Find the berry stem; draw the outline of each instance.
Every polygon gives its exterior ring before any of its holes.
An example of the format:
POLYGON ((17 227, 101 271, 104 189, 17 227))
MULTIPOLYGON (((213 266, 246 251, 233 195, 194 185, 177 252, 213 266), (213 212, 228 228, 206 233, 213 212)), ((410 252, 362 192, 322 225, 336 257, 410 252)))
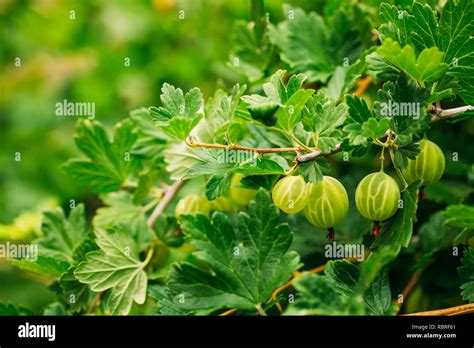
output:
POLYGON ((371 230, 373 236, 378 237, 379 235, 379 221, 374 221, 373 223, 372 230, 372 232, 371 230))
POLYGON ((333 227, 332 227, 328 228, 328 230, 327 239, 332 242, 333 240, 334 242, 335 236, 335 232, 333 227))
POLYGON ((380 159, 381 161, 381 168, 380 170, 383 174, 384 170, 384 158, 385 160, 384 153, 385 147, 382 147, 380 159))
POLYGON ((424 186, 420 186, 420 188, 418 194, 418 200, 421 201, 425 200, 426 199, 426 195, 424 190, 424 186))
POLYGON ((165 192, 164 196, 155 208, 151 214, 147 221, 147 226, 152 227, 157 217, 162 214, 168 205, 179 190, 183 185, 185 181, 177 180, 172 186, 168 187, 164 190, 165 192))

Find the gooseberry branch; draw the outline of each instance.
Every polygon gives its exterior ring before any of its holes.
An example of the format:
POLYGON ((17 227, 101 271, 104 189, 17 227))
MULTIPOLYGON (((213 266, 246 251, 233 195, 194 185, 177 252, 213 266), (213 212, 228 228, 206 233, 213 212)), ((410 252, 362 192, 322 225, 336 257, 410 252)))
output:
POLYGON ((175 183, 168 187, 164 188, 164 195, 163 197, 154 209, 147 221, 147 226, 152 227, 157 217, 162 214, 168 205, 172 200, 184 183, 184 181, 180 180, 175 182, 175 183))
POLYGON ((474 110, 474 106, 468 105, 464 106, 463 106, 450 109, 443 109, 438 106, 437 106, 429 112, 433 114, 433 116, 431 120, 430 123, 435 123, 440 121, 457 115, 465 112, 474 110))

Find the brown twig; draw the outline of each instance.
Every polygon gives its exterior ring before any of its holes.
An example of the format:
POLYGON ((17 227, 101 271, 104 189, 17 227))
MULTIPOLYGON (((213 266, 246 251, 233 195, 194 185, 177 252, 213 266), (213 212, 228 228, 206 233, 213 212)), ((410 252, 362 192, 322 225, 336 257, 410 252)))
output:
POLYGON ((160 202, 157 205, 151 214, 147 221, 147 226, 152 227, 154 223, 154 222, 159 215, 163 213, 166 208, 176 194, 182 186, 184 182, 185 181, 178 180, 180 181, 177 181, 172 185, 164 189, 164 195, 160 202))
POLYGON ((443 309, 420 312, 419 312, 401 315, 404 316, 449 316, 465 314, 474 313, 474 303, 469 303, 471 304, 467 304, 448 308, 443 309))
POLYGON ((256 148, 236 145, 234 144, 232 145, 216 144, 197 142, 190 138, 188 142, 190 146, 195 147, 199 147, 210 148, 230 150, 245 151, 259 153, 279 153, 283 152, 285 153, 300 152, 304 150, 302 147, 298 147, 276 148, 256 148))
POLYGON ((230 309, 218 315, 221 316, 228 316, 236 312, 238 310, 234 308, 232 309, 230 309))
POLYGON ((421 273, 419 272, 415 272, 410 279, 402 293, 403 299, 407 298, 407 297, 410 293, 414 287, 417 283, 420 277, 421 273))
POLYGON ((466 111, 474 110, 474 107, 470 105, 463 106, 450 109, 443 109, 439 106, 439 102, 435 107, 429 112, 433 114, 432 120, 431 118, 430 123, 435 123, 440 121, 457 115, 466 111))
POLYGON ((96 296, 91 305, 87 311, 87 314, 92 314, 94 313, 96 309, 99 305, 105 294, 105 292, 103 291, 96 296))
MULTIPOLYGON (((337 144, 334 149, 327 153, 325 153, 319 149, 312 148, 313 151, 304 154, 298 154, 301 152, 307 150, 299 146, 298 147, 276 148, 256 148, 236 145, 234 144, 230 145, 196 142, 190 137, 187 142, 191 147, 200 147, 221 149, 246 151, 264 154, 267 153, 290 153, 294 152, 298 153, 295 159, 297 163, 307 162, 315 159, 319 157, 324 157, 332 155, 342 151, 341 144, 337 144)), ((469 105, 457 108, 442 110, 438 104, 437 106, 430 111, 433 115, 433 116, 429 123, 435 123, 469 110, 474 110, 474 107, 469 105)), ((369 76, 361 80, 359 87, 354 94, 360 96, 365 90, 371 82, 371 77, 369 76)), ((382 141, 386 136, 386 135, 378 139, 382 141)))
POLYGON ((401 303, 397 301, 398 310, 400 310, 402 305, 405 301, 405 300, 418 282, 419 279, 421 275, 421 272, 415 272, 409 280, 407 284, 402 292, 402 296, 403 302, 401 303))
POLYGON ((320 150, 318 150, 304 154, 305 155, 298 155, 295 160, 299 163, 305 162, 316 159, 316 158, 329 156, 337 153, 341 151, 342 149, 340 145, 341 144, 337 144, 335 148, 331 151, 329 153, 325 153, 320 150))

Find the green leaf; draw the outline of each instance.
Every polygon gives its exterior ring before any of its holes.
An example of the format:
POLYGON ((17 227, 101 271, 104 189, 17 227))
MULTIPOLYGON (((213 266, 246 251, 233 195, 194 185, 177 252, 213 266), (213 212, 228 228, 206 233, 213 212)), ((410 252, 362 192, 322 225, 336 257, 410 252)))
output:
POLYGON ((321 93, 327 97, 331 99, 339 101, 355 84, 367 67, 366 61, 366 57, 362 57, 350 66, 338 66, 335 70, 333 75, 329 81, 326 87, 321 88, 321 93))
POLYGON ((106 310, 113 315, 127 315, 130 311, 133 302, 139 304, 143 304, 146 298, 147 280, 147 276, 144 270, 145 263, 139 260, 139 249, 137 243, 130 235, 129 231, 122 229, 118 229, 114 231, 107 231, 101 228, 95 229, 96 241, 101 251, 95 251, 87 254, 87 258, 85 262, 80 263, 74 272, 74 276, 82 283, 90 285, 91 291, 100 292, 110 289, 110 295, 107 300, 106 305, 106 310))
POLYGON ((398 146, 398 147, 394 152, 395 155, 394 158, 395 165, 400 168, 406 168, 408 164, 408 159, 410 159, 414 160, 419 153, 420 151, 419 145, 416 143, 405 143, 407 144, 402 144, 398 146))
MULTIPOLYGON (((436 259, 432 256, 441 249, 445 247, 450 247, 453 242, 453 237, 456 232, 456 229, 448 227, 444 225, 446 219, 443 215, 443 211, 438 211, 430 216, 426 222, 420 227, 418 232, 420 239, 421 250, 423 253, 422 257, 416 262, 414 269, 419 272, 425 268, 436 259)), ((454 239, 462 237, 458 235, 454 239)))
POLYGON ((95 227, 104 228, 114 228, 124 225, 129 228, 132 236, 138 242, 141 251, 150 244, 152 233, 148 227, 146 221, 146 217, 142 207, 133 203, 133 198, 130 193, 122 191, 123 192, 114 192, 102 197, 103 202, 108 206, 99 208, 94 216, 93 223, 95 227))
POLYGON ((372 113, 368 107, 365 100, 354 95, 352 96, 346 96, 346 101, 348 108, 349 116, 349 120, 355 123, 363 124, 363 123, 373 116, 372 113))
POLYGON ((243 177, 240 183, 240 184, 243 188, 247 188, 257 190, 261 188, 263 188, 269 191, 270 191, 278 179, 280 175, 250 175, 243 177))
POLYGON ((378 99, 374 104, 374 108, 373 112, 377 115, 394 116, 389 118, 391 126, 390 128, 396 132, 398 141, 403 144, 414 140, 414 134, 426 132, 429 128, 427 121, 426 109, 429 92, 427 89, 417 86, 414 80, 408 78, 406 74, 400 74, 395 82, 388 82, 384 83, 383 88, 378 90, 377 95, 378 99))
MULTIPOLYGON (((398 308, 392 304, 391 291, 388 275, 388 269, 384 268, 376 277, 364 294, 363 297, 368 315, 391 315, 395 314, 398 308)), ((343 295, 348 297, 357 296, 357 285, 360 274, 358 267, 350 262, 340 260, 338 261, 331 261, 327 263, 324 272, 333 282, 338 292, 343 295)))
POLYGON ((431 215, 427 221, 419 228, 420 243, 424 255, 428 254, 432 254, 439 249, 441 240, 444 238, 448 231, 448 229, 445 225, 446 218, 443 216, 443 212, 439 211, 431 215))
POLYGON ((353 96, 347 95, 346 98, 346 103, 348 107, 348 116, 346 121, 346 125, 343 127, 343 131, 347 133, 349 144, 353 146, 366 146, 368 139, 362 135, 362 125, 374 116, 372 112, 367 105, 365 100, 354 95, 353 96))
POLYGON ((203 105, 203 98, 199 88, 194 88, 188 91, 185 95, 180 88, 176 88, 168 83, 164 83, 161 90, 162 92, 160 99, 162 103, 162 107, 153 107, 149 108, 150 115, 157 125, 163 132, 172 137, 181 140, 186 139, 191 131, 198 123, 202 116, 199 113, 203 105))
POLYGON ((329 152, 336 147, 336 145, 342 141, 342 131, 337 128, 343 124, 347 116, 347 106, 343 104, 336 105, 334 101, 328 99, 326 100, 320 97, 314 97, 309 100, 307 108, 303 115, 303 124, 306 131, 313 133, 315 140, 315 146, 317 146, 324 152, 329 152))
POLYGON ((400 70, 392 65, 386 61, 376 52, 373 52, 367 56, 366 60, 368 64, 368 73, 382 80, 392 80, 390 81, 396 80, 399 74, 400 74, 400 70))
POLYGON ((279 213, 277 207, 271 203, 270 195, 263 190, 259 190, 255 201, 250 202, 249 213, 241 212, 238 217, 237 226, 233 226, 226 215, 218 212, 214 213, 211 221, 203 215, 184 215, 182 225, 186 238, 196 250, 194 255, 207 265, 206 270, 197 267, 188 263, 181 263, 174 266, 169 277, 168 285, 175 294, 175 302, 183 309, 189 310, 200 309, 211 309, 215 310, 227 307, 252 310, 268 301, 273 291, 286 282, 300 265, 298 254, 289 250, 293 236, 288 225, 279 223, 279 213), (180 297, 182 303, 177 302, 180 297))
POLYGON ((161 161, 163 156, 163 150, 165 147, 166 143, 172 139, 162 131, 156 127, 150 116, 150 111, 146 108, 141 108, 130 111, 129 116, 134 122, 139 132, 137 139, 132 149, 132 155, 140 159, 140 160, 149 159, 153 161, 161 161))
POLYGON ((398 41, 402 46, 407 44, 408 37, 411 33, 408 27, 408 23, 407 19, 409 15, 406 11, 400 10, 395 6, 387 3, 382 3, 380 6, 380 18, 384 23, 380 26, 379 31, 383 39, 387 38, 391 38, 396 41, 398 41))
POLYGON ((171 292, 166 288, 162 286, 157 285, 149 286, 148 291, 149 296, 154 299, 158 301, 159 313, 160 315, 173 316, 184 316, 193 314, 193 312, 185 310, 181 308, 173 302, 173 296, 171 292))
POLYGON ((71 210, 68 218, 66 218, 62 209, 58 208, 43 213, 44 218, 42 225, 42 230, 44 237, 37 240, 39 247, 39 251, 40 255, 51 257, 59 261, 63 261, 75 265, 74 254, 77 248, 88 238, 89 234, 86 224, 84 208, 84 204, 80 204, 71 210))
POLYGON ((219 89, 215 92, 213 97, 208 100, 205 106, 205 113, 204 117, 200 119, 198 123, 191 133, 192 137, 202 142, 215 143, 232 142, 232 129, 240 125, 235 122, 235 118, 241 98, 246 89, 245 85, 242 86, 235 84, 230 95, 219 89))
POLYGON ((324 269, 324 273, 327 277, 333 281, 335 287, 338 293, 348 297, 352 296, 353 292, 356 287, 359 274, 359 270, 357 266, 348 261, 342 260, 338 260, 334 261, 329 261, 326 265, 324 269))
POLYGON ((137 132, 131 120, 126 120, 117 124, 115 128, 113 144, 110 142, 106 132, 102 125, 96 121, 85 120, 77 125, 76 142, 78 148, 89 158, 85 159, 71 159, 64 166, 64 170, 69 174, 73 176, 75 180, 82 183, 91 185, 94 191, 99 193, 110 192, 117 190, 124 186, 136 168, 137 164, 131 153, 134 144, 137 138, 137 132))
POLYGON ((300 163, 298 167, 298 173, 303 176, 306 182, 310 183, 314 183, 319 182, 323 179, 323 174, 327 174, 330 169, 329 165, 326 159, 322 158, 318 158, 320 159, 300 163))
POLYGON ((202 94, 198 88, 194 88, 184 95, 182 90, 164 82, 161 91, 160 99, 163 107, 155 108, 156 115, 152 115, 159 120, 172 118, 182 116, 193 117, 197 114, 203 103, 202 94))
POLYGON ((413 225, 416 220, 417 200, 420 182, 418 181, 410 185, 402 194, 403 208, 400 208, 396 214, 383 224, 379 237, 375 240, 371 246, 372 252, 364 262, 361 267, 361 274, 359 280, 359 288, 366 289, 372 282, 381 269, 398 255, 402 247, 408 247, 413 231, 413 225))
POLYGON ((62 303, 58 302, 54 302, 44 307, 42 315, 45 316, 64 316, 71 315, 71 312, 68 311, 62 303))
POLYGON ((66 262, 52 257, 39 255, 35 260, 25 259, 11 259, 9 260, 11 264, 22 269, 36 274, 48 276, 59 277, 69 268, 69 264, 66 262))
POLYGON ((440 85, 452 84, 452 77, 456 78, 456 82, 460 88, 456 89, 456 94, 460 95, 467 104, 474 104, 472 89, 474 82, 472 68, 474 64, 474 39, 471 34, 474 30, 473 9, 474 4, 470 1, 460 1, 448 0, 444 6, 439 21, 435 11, 428 5, 415 2, 411 14, 404 11, 400 11, 393 5, 381 4, 381 18, 384 22, 379 29, 383 41, 389 38, 399 42, 401 46, 410 45, 416 48, 419 53, 427 49, 438 48, 443 54, 442 61, 449 65, 449 70, 440 85))
POLYGON ((261 21, 264 25, 262 37, 258 38, 255 29, 255 23, 241 20, 236 21, 233 26, 232 35, 233 46, 230 55, 230 61, 228 65, 239 73, 245 76, 251 82, 257 81, 264 77, 264 73, 268 66, 271 60, 273 51, 273 45, 269 42, 268 31, 269 18, 267 14, 261 21))
MULTIPOLYGON (((266 158, 259 157, 257 153, 252 151, 219 150, 209 151, 199 158, 199 162, 193 164, 188 170, 185 178, 192 178, 205 175, 211 175, 206 184, 206 194, 209 200, 213 200, 226 192, 229 186, 229 179, 234 172, 238 172, 247 175, 279 175, 284 174, 285 170, 282 165, 288 166, 286 160, 277 162, 267 155, 266 158)), ((276 159, 280 157, 273 157, 276 159)))
POLYGON ((386 118, 378 119, 371 117, 366 121, 362 124, 361 128, 362 136, 373 139, 376 139, 384 135, 389 128, 390 127, 389 120, 386 118))
POLYGON ((392 303, 391 292, 388 274, 388 269, 384 268, 378 275, 373 282, 364 295, 364 300, 368 308, 369 314, 374 315, 393 315, 397 313, 398 309, 396 305, 392 303))
POLYGON ((209 200, 213 200, 219 197, 228 191, 230 182, 230 174, 225 174, 223 175, 212 175, 206 183, 206 196, 209 200))
POLYGON ((292 95, 280 109, 276 112, 277 122, 277 126, 282 129, 290 132, 301 119, 301 113, 307 102, 310 98, 314 91, 313 89, 307 89, 305 90, 299 90, 292 95))
POLYGON ((362 314, 364 309, 361 303, 354 303, 353 299, 343 295, 339 292, 335 282, 330 277, 313 274, 304 274, 297 279, 293 284, 299 295, 296 299, 294 303, 289 306, 285 311, 285 315, 358 315, 362 314))
POLYGON ((470 303, 474 302, 474 248, 466 248, 463 255, 461 262, 462 265, 458 268, 458 271, 463 283, 460 287, 461 291, 462 289, 461 295, 464 300, 468 300, 470 303))
POLYGON ((280 175, 284 174, 285 170, 288 166, 286 162, 279 161, 277 162, 278 157, 272 157, 275 159, 257 157, 255 162, 250 162, 240 165, 236 167, 236 171, 246 175, 280 175), (286 165, 285 168, 281 166, 286 165))
POLYGON ((290 66, 293 72, 305 74, 310 82, 320 81, 325 83, 334 71, 337 65, 341 65, 345 62, 355 62, 362 50, 360 34, 353 24, 353 20, 341 11, 326 25, 322 17, 315 12, 306 13, 302 10, 288 5, 284 5, 284 13, 287 20, 276 27, 270 27, 270 39, 281 49, 280 58, 290 66))
POLYGON ((347 125, 343 126, 343 131, 347 133, 348 139, 349 144, 353 146, 365 146, 369 140, 361 134, 362 132, 362 124, 352 123, 347 125))
POLYGON ((413 46, 407 45, 401 48, 399 44, 388 37, 379 48, 378 53, 386 60, 398 68, 402 70, 414 79, 422 83, 429 82, 433 82, 441 79, 448 69, 448 65, 443 62, 443 53, 439 51, 439 49, 435 47, 423 49, 417 58, 413 46))
POLYGON ((445 222, 446 226, 458 227, 463 228, 474 229, 474 207, 465 205, 451 205, 446 209, 444 214, 447 218, 445 222))
POLYGON ((62 290, 64 295, 64 299, 68 304, 71 311, 76 313, 87 309, 90 292, 88 286, 84 284, 80 283, 74 275, 75 267, 71 267, 70 269, 61 276, 59 280, 59 284, 62 290))
POLYGON ((170 247, 178 247, 182 245, 184 241, 182 233, 177 233, 180 231, 180 227, 175 217, 170 215, 160 215, 155 221, 153 225, 153 229, 158 239, 170 247))
POLYGON ((33 315, 32 311, 24 307, 14 305, 9 303, 10 304, 2 303, 0 301, 0 316, 10 316, 29 315, 33 315))
POLYGON ((291 76, 285 85, 284 79, 286 74, 286 70, 277 70, 271 77, 269 82, 263 84, 263 89, 265 96, 255 94, 248 96, 244 96, 241 98, 247 105, 248 109, 254 118, 260 119, 273 114, 280 107, 284 108, 293 105, 293 108, 297 108, 299 103, 305 92, 300 92, 300 89, 305 79, 306 79, 304 75, 295 75, 291 76), (289 100, 298 92, 299 94, 290 103, 289 100))
MULTIPOLYGON (((463 65, 463 60, 468 58, 472 59, 474 54, 473 49, 474 39, 472 35, 474 28, 474 4, 470 1, 458 1, 448 0, 444 7, 439 23, 438 30, 439 42, 437 46, 445 53, 444 62, 451 65, 454 59, 458 58, 458 67, 463 65)), ((472 64, 470 64, 470 70, 472 71, 472 64)), ((470 75, 472 80, 472 72, 470 75)))
POLYGON ((438 203, 445 203, 453 205, 459 204, 464 201, 468 196, 474 192, 474 187, 471 185, 463 183, 458 181, 450 180, 443 180, 425 187, 425 193, 427 198, 434 201, 438 203))

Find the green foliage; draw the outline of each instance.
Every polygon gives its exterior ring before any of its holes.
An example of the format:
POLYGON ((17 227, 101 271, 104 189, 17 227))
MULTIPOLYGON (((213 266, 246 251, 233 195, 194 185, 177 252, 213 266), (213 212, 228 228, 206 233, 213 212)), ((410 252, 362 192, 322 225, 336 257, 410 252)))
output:
POLYGON ((467 248, 464 253, 462 260, 462 265, 458 269, 460 275, 462 279, 463 283, 460 287, 462 291, 461 294, 464 299, 470 302, 474 301, 474 248, 467 248))
POLYGON ((110 231, 99 228, 95 230, 96 242, 101 249, 87 254, 86 261, 82 262, 74 271, 74 276, 82 283, 90 285, 91 291, 100 292, 111 289, 110 294, 106 303, 106 311, 113 315, 125 315, 129 313, 133 302, 143 304, 146 298, 147 280, 147 276, 144 270, 146 263, 139 260, 139 249, 137 244, 129 235, 129 231, 122 229, 110 231))
POLYGON ((389 62, 406 72, 414 78, 421 82, 429 82, 440 81, 441 87, 445 87, 455 79, 459 86, 456 91, 468 105, 473 103, 471 89, 466 87, 472 86, 472 74, 468 73, 474 64, 473 46, 474 42, 471 34, 474 26, 473 18, 474 14, 473 3, 469 1, 462 1, 448 0, 439 18, 430 6, 415 2, 411 14, 406 11, 399 11, 395 6, 387 4, 381 4, 381 17, 384 22, 380 28, 383 40, 382 51, 389 62), (415 48, 419 55, 416 61, 415 48), (402 50, 399 46, 404 46, 402 50))
POLYGON ((38 254, 36 259, 32 257, 19 259, 12 259, 11 263, 20 268, 38 274, 59 277, 80 259, 78 254, 84 242, 89 238, 89 234, 84 215, 84 205, 81 204, 71 210, 68 218, 66 218, 62 209, 58 208, 51 211, 44 212, 43 216, 42 231, 44 236, 39 238, 34 242, 38 244, 38 254))
POLYGON ((130 153, 133 145, 137 137, 133 123, 127 120, 116 125, 114 135, 114 141, 111 143, 103 126, 99 122, 87 120, 78 124, 75 138, 77 147, 89 158, 85 159, 71 159, 64 165, 64 170, 80 182, 90 184, 93 189, 98 193, 111 192, 119 189, 125 185, 136 167, 137 163, 130 153))
POLYGON ((307 110, 304 115, 302 121, 306 131, 313 133, 315 138, 315 146, 317 146, 324 152, 329 152, 335 148, 337 144, 341 141, 343 133, 339 128, 345 121, 347 113, 347 107, 343 104, 336 105, 335 101, 329 100, 324 100, 322 96, 318 97, 315 97, 309 100, 307 106, 307 110))
POLYGON ((198 115, 203 104, 203 98, 199 88, 192 88, 188 93, 184 94, 182 90, 166 83, 162 87, 162 92, 160 99, 162 103, 162 107, 150 107, 149 110, 150 115, 160 129, 169 136, 180 140, 184 140, 192 129, 196 126, 200 119, 201 115, 198 115))
MULTIPOLYGON (((474 62, 472 1, 447 0, 444 7, 409 1, 387 3, 331 0, 318 4, 308 3, 304 10, 285 4, 282 11, 274 2, 253 2, 251 21, 236 20, 231 36, 220 26, 210 35, 224 37, 220 42, 194 35, 212 21, 194 18, 180 22, 165 20, 173 12, 159 7, 160 21, 146 11, 119 33, 104 25, 113 47, 96 48, 95 76, 84 80, 68 76, 68 63, 60 64, 68 84, 53 90, 52 86, 31 103, 23 95, 22 78, 29 79, 38 66, 33 63, 16 76, 6 67, 7 94, 14 102, 0 102, 8 114, 7 126, 18 131, 7 135, 7 157, 19 152, 22 160, 0 157, 8 184, 1 205, 0 241, 38 245, 38 257, 9 257, 10 269, 0 265, 0 277, 16 276, 25 280, 4 281, 7 290, 0 292, 0 315, 40 314, 45 315, 215 315, 232 308, 239 315, 274 315, 279 308, 285 315, 388 315, 413 311, 412 303, 397 307, 392 297, 416 271, 430 285, 430 269, 442 263, 449 276, 438 272, 444 293, 423 285, 423 294, 433 309, 473 300, 473 172, 468 160, 474 156, 471 146, 474 62), (299 210, 308 208, 308 202, 279 211, 269 193, 281 177, 301 175, 307 183, 319 183, 328 172, 344 186, 344 215, 329 209, 318 211, 318 218, 329 222, 336 217, 336 244, 364 247, 365 255, 343 255, 344 260, 333 260, 322 251, 332 245, 323 240, 327 232, 313 226, 299 210), (59 135, 72 133, 66 128, 48 133, 26 151, 23 144, 33 143, 27 133, 38 102, 53 106, 56 99, 94 100, 102 122, 87 118, 77 122, 75 144, 83 155, 77 158, 59 135), (380 167, 396 180, 401 196, 395 215, 380 223, 379 236, 370 236, 370 222, 357 212, 354 193, 361 179, 380 167), (420 152, 419 142, 428 135, 446 153, 446 168, 440 181, 420 188, 421 182, 411 182, 403 170, 420 152), (60 178, 54 165, 40 152, 31 151, 56 144, 66 177, 60 178), (33 283, 45 288, 52 297, 35 302, 17 291, 33 283), (108 114, 126 114, 130 116, 117 122, 110 138, 108 114), (131 51, 132 65, 116 64, 117 52, 131 51), (58 201, 41 205, 37 198, 55 190, 58 201), (458 275, 459 258, 453 255, 453 247, 465 249, 458 275), (201 49, 194 55, 173 54, 196 46, 201 49), (304 271, 324 263, 324 275, 304 271), (69 217, 60 208, 45 210, 51 205, 71 206, 69 217), (156 26, 164 26, 167 35, 156 35, 156 26), (23 307, 23 298, 30 299, 32 311, 23 307), (22 272, 32 272, 42 277, 25 278, 22 272), (183 202, 191 203, 192 207, 179 206, 183 202)), ((207 6, 211 14, 226 18, 248 17, 248 9, 237 1, 207 6)), ((12 51, 32 52, 30 33, 18 43, 18 33, 7 38, 0 54, 12 51)), ((387 198, 384 184, 372 192, 363 192, 362 197, 387 198)), ((42 130, 67 120, 57 118, 37 125, 42 130)), ((27 16, 24 28, 43 28, 27 16)), ((86 34, 80 48, 92 40, 86 34)), ((63 47, 63 42, 52 42, 51 47, 63 47)), ((9 5, 22 14, 21 5, 9 5)), ((106 3, 93 6, 107 9, 106 3)))
POLYGON ((474 229, 474 209, 472 206, 460 205, 454 205, 449 207, 445 212, 447 219, 445 222, 446 225, 451 226, 472 229, 474 229))
POLYGON ((299 296, 294 303, 289 306, 285 314, 294 315, 359 315, 363 314, 370 315, 393 315, 396 311, 396 307, 391 301, 391 293, 387 269, 384 269, 377 277, 362 297, 357 292, 357 281, 359 277, 359 271, 358 267, 346 261, 331 261, 327 263, 323 276, 311 274, 305 274, 295 281, 295 288, 298 292, 299 296))
POLYGON ((196 249, 195 256, 207 264, 210 270, 205 270, 188 263, 178 264, 172 270, 168 284, 175 294, 175 303, 180 303, 181 308, 189 310, 204 309, 216 310, 221 308, 232 307, 243 309, 253 309, 264 304, 269 300, 271 293, 289 279, 292 272, 299 268, 299 256, 290 250, 292 234, 288 226, 279 222, 277 207, 270 202, 270 195, 260 190, 255 201, 250 204, 249 213, 239 213, 237 226, 233 226, 223 213, 215 213, 211 220, 202 215, 192 216, 183 216, 183 230, 187 239, 196 249), (181 295, 182 301, 178 302, 181 295))
POLYGON ((293 72, 305 74, 311 82, 318 81, 326 82, 333 73, 337 65, 343 65, 345 59, 351 63, 355 61, 363 48, 358 30, 349 24, 352 19, 348 18, 347 14, 341 11, 334 17, 329 25, 325 23, 323 18, 319 14, 312 12, 307 14, 301 9, 285 5, 284 13, 287 20, 276 27, 270 27, 270 38, 281 51, 281 59, 292 67, 293 72))
POLYGON ((32 315, 32 312, 26 308, 22 307, 18 307, 12 304, 10 304, 0 303, 0 315, 5 316, 9 316, 28 315, 32 315))

